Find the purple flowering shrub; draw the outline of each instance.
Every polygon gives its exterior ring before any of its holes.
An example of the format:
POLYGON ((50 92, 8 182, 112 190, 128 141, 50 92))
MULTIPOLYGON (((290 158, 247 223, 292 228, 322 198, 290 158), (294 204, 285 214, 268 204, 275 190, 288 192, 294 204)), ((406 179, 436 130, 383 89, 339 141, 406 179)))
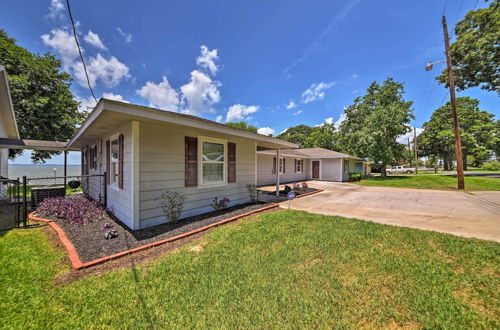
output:
POLYGON ((227 208, 229 203, 230 203, 230 199, 226 197, 219 199, 216 196, 212 202, 212 207, 216 210, 221 210, 227 208))
POLYGON ((66 197, 46 198, 40 203, 37 209, 37 213, 42 216, 54 217, 62 220, 67 223, 79 225, 85 225, 106 218, 106 212, 98 206, 97 202, 88 199, 82 196, 73 196, 66 197))

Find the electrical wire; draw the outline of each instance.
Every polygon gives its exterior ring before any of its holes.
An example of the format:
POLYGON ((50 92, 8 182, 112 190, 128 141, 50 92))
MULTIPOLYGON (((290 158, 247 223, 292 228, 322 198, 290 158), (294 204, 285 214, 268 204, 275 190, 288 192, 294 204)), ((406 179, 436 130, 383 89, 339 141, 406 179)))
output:
POLYGON ((79 53, 81 61, 83 65, 89 89, 97 105, 98 102, 96 97, 92 89, 89 77, 87 70, 86 64, 83 57, 80 45, 78 41, 75 24, 72 15, 69 0, 66 0, 68 12, 72 26, 74 37, 79 53))

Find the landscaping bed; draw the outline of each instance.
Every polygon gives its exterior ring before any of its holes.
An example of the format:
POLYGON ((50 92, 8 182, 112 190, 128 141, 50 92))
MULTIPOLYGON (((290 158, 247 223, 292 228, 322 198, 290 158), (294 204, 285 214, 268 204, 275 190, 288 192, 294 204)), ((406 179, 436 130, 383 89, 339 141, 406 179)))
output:
MULTIPOLYGON (((296 194, 296 196, 298 196, 306 194, 320 190, 321 189, 311 188, 301 188, 300 190, 294 191, 296 194)), ((279 196, 287 197, 287 194, 292 190, 280 190, 279 194, 281 195, 279 196)), ((266 191, 265 193, 269 194, 270 195, 275 195, 275 191, 266 191)))
POLYGON ((108 215, 106 215, 97 221, 83 225, 79 225, 68 223, 56 217, 43 216, 57 223, 64 231, 69 240, 73 243, 82 262, 87 262, 104 257, 183 234, 223 220, 262 208, 271 203, 265 203, 251 204, 249 203, 228 208, 182 219, 176 223, 167 223, 143 229, 133 231, 128 228, 118 220, 108 215), (104 235, 110 230, 117 230, 118 236, 107 240, 104 235), (105 223, 109 223, 109 228, 103 228, 105 223))

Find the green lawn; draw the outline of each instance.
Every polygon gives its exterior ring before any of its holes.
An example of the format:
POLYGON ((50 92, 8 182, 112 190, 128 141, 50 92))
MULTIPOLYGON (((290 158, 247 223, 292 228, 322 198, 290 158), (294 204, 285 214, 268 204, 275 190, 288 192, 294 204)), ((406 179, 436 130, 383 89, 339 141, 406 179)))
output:
POLYGON ((59 273, 68 271, 68 266, 60 262, 64 252, 54 249, 41 229, 16 230, 5 233, 0 238, 0 311, 1 327, 18 329, 30 327, 41 328, 208 328, 331 328, 383 327, 462 328, 500 328, 500 244, 337 217, 322 216, 296 211, 281 211, 262 215, 259 221, 247 221, 218 228, 199 240, 146 266, 110 272, 98 277, 88 277, 69 284, 59 284, 53 280, 59 273), (204 248, 191 249, 195 244, 204 248))
MULTIPOLYGON (((425 174, 423 175, 419 174, 417 175, 389 175, 385 178, 378 176, 369 177, 358 182, 354 182, 357 184, 369 186, 381 186, 387 187, 410 188, 431 189, 448 190, 457 190, 457 179, 455 175, 425 174)), ((500 179, 494 178, 465 176, 465 182, 466 190, 472 191, 489 190, 500 190, 500 179)))

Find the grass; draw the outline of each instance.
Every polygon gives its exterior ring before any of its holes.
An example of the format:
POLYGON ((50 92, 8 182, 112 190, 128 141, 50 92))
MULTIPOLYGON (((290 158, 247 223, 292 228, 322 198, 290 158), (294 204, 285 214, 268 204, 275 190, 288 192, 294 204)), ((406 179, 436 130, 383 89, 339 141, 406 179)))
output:
MULTIPOLYGON (((390 175, 384 178, 379 176, 370 177, 354 183, 361 185, 406 188, 435 189, 442 190, 457 190, 457 180, 456 175, 425 174, 423 175, 417 174, 419 175, 390 175)), ((496 191, 500 190, 500 179, 496 178, 465 176, 465 184, 466 190, 473 191, 496 191)))
POLYGON ((60 262, 63 253, 52 246, 41 229, 15 230, 4 233, 0 240, 0 315, 4 328, 214 328, 356 328, 361 327, 496 328, 500 327, 500 263, 498 258, 500 243, 460 238, 449 235, 383 225, 346 218, 315 215, 298 211, 282 211, 261 215, 259 221, 247 221, 218 228, 199 240, 150 264, 81 279, 69 284, 59 284, 54 279, 57 275, 68 271, 68 266, 60 262))

